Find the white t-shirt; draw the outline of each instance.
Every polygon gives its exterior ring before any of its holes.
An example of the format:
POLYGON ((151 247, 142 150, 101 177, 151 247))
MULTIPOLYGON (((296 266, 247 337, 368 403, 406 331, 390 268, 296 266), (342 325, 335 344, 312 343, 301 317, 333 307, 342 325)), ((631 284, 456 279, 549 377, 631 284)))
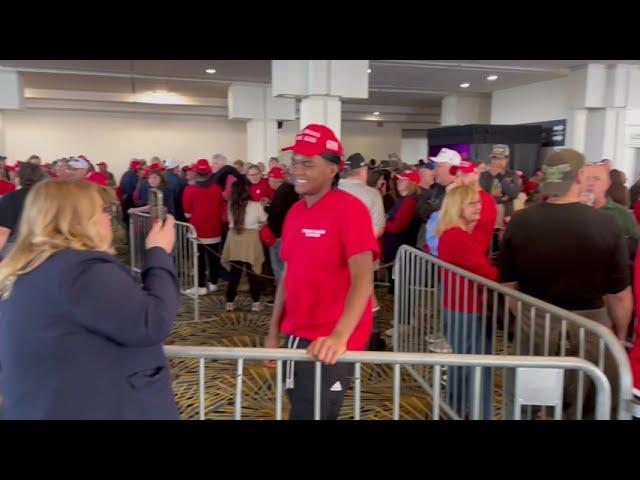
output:
POLYGON ((348 179, 339 179, 338 188, 351 194, 361 200, 367 207, 371 215, 374 228, 384 227, 386 222, 386 218, 382 196, 378 190, 374 188, 362 183, 358 180, 348 179))
MULTIPOLYGON (((263 224, 267 221, 267 215, 262 206, 261 203, 253 201, 249 201, 246 208, 243 228, 248 229, 254 229, 259 230, 263 224)), ((234 226, 233 217, 230 204, 227 211, 229 222, 229 227, 231 230, 234 226)))

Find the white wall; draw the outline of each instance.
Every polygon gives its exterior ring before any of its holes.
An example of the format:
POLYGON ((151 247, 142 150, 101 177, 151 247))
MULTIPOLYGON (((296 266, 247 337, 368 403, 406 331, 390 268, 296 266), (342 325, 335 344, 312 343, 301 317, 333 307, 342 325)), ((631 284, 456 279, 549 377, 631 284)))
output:
POLYGON ((507 89, 494 91, 491 100, 491 124, 517 124, 538 122, 543 121, 567 119, 569 115, 570 101, 567 76, 555 79, 507 89))
POLYGON ((224 153, 231 160, 246 158, 246 129, 244 121, 230 121, 223 118, 203 116, 168 115, 41 110, 3 111, 3 130, 6 152, 10 163, 20 160, 25 160, 32 154, 40 155, 45 163, 61 157, 82 154, 86 155, 92 162, 105 161, 117 178, 125 171, 131 158, 150 158, 155 155, 164 158, 174 156, 182 163, 192 162, 199 158, 210 158, 212 154, 219 152, 224 153))
MULTIPOLYGON (((210 116, 173 115, 32 109, 28 110, 2 112, 2 127, 0 133, 5 142, 5 150, 11 164, 18 160, 25 160, 32 154, 38 154, 46 163, 65 156, 84 154, 95 163, 105 161, 117 179, 125 171, 131 158, 150 158, 155 155, 163 159, 173 155, 183 164, 190 163, 199 158, 210 158, 213 153, 224 153, 230 161, 247 158, 246 122, 210 116)), ((401 123, 385 123, 381 128, 374 122, 343 121, 342 126, 343 143, 346 155, 357 152, 362 153, 366 159, 386 159, 389 153, 400 154, 402 136, 401 123)), ((284 122, 283 128, 278 131, 278 150, 294 142, 300 125, 298 120, 284 122)), ((288 164, 288 155, 284 151, 278 155, 288 164)))

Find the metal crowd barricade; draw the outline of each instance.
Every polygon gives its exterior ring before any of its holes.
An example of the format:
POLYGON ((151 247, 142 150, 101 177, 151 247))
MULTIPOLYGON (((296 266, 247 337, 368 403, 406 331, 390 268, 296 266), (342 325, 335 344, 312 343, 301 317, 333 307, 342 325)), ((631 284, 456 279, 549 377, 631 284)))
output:
MULTIPOLYGON (((566 357, 515 356, 471 355, 379 352, 347 352, 338 359, 339 363, 354 363, 354 419, 359 420, 361 416, 361 367, 362 363, 381 364, 389 364, 393 366, 393 381, 392 418, 397 421, 400 417, 401 366, 428 366, 434 369, 432 388, 437 392, 439 388, 441 371, 445 367, 465 366, 474 370, 472 419, 480 419, 480 382, 483 368, 501 368, 525 371, 536 371, 563 372, 567 370, 576 370, 588 375, 594 383, 596 390, 597 405, 595 419, 604 420, 610 419, 611 392, 609 383, 605 375, 593 364, 583 359, 566 357)), ((165 354, 170 358, 191 358, 198 359, 199 397, 199 419, 204 420, 206 416, 206 398, 205 377, 206 361, 223 360, 231 360, 236 362, 236 384, 234 406, 234 419, 241 420, 242 408, 242 395, 245 361, 276 360, 275 420, 282 420, 283 368, 283 361, 311 361, 315 362, 314 419, 320 419, 322 365, 307 354, 305 350, 179 346, 172 345, 164 347, 165 354)), ((432 418, 436 420, 440 418, 440 395, 436 393, 432 406, 432 418)))
MULTIPOLYGON (((402 246, 398 252, 395 265, 395 297, 393 331, 393 348, 395 352, 429 352, 448 351, 499 356, 510 355, 526 355, 572 357, 587 359, 609 378, 614 396, 613 408, 618 420, 631 418, 632 377, 627 355, 622 345, 610 329, 604 325, 471 273, 409 246, 402 246)), ((504 370, 492 368, 490 377, 483 388, 489 391, 491 403, 491 418, 513 418, 516 414, 513 376, 504 370)), ((449 416, 460 417, 468 408, 468 369, 448 369, 440 386, 447 391, 447 401, 443 402, 442 408, 449 416)), ((590 385, 581 371, 578 376, 564 379, 572 393, 564 398, 572 405, 566 413, 568 418, 582 419, 586 400, 587 410, 591 408, 590 385)), ((435 395, 429 384, 435 373, 431 368, 423 366, 407 366, 408 371, 430 394, 435 395)), ((546 418, 546 410, 534 412, 528 407, 527 418, 546 418)))
MULTIPOLYGON (((172 254, 178 278, 181 293, 193 300, 194 320, 199 320, 199 298, 195 291, 198 284, 198 255, 196 233, 191 224, 175 221, 176 241, 172 254)), ((142 274, 146 237, 151 227, 151 220, 149 215, 144 213, 134 213, 129 216, 129 240, 131 271, 135 274, 142 274)))

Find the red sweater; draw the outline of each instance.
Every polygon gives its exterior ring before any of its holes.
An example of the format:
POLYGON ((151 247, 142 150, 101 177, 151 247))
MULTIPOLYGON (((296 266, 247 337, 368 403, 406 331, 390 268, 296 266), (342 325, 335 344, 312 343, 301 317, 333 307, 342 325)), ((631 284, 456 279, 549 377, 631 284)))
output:
MULTIPOLYGON (((494 281, 498 281, 498 269, 491 264, 486 254, 486 250, 478 243, 473 234, 466 231, 459 227, 453 227, 446 230, 441 234, 438 245, 439 259, 475 274, 494 281)), ((480 312, 483 298, 483 290, 479 284, 474 295, 474 282, 465 279, 455 274, 443 271, 443 291, 445 308, 458 312, 480 312), (465 310, 465 282, 467 286, 466 306, 465 310), (476 296, 476 302, 474 305, 474 296, 476 296)))
POLYGON ((497 209, 496 202, 492 196, 483 190, 480 190, 481 210, 480 217, 472 233, 472 235, 483 249, 482 251, 485 252, 489 249, 496 223, 497 217, 497 209))
POLYGON ((10 193, 16 190, 16 185, 11 182, 7 181, 3 179, 0 179, 0 196, 10 193))
POLYGON ((224 208, 224 201, 221 188, 216 184, 212 184, 207 187, 202 187, 195 185, 189 185, 185 187, 182 200, 183 204, 183 211, 188 218, 190 224, 194 226, 199 239, 210 243, 214 243, 221 240, 224 208))
POLYGON ((401 233, 407 228, 416 215, 417 201, 416 197, 407 197, 400 206, 393 219, 386 221, 385 231, 392 233, 401 233))
POLYGON ((272 201, 276 192, 270 187, 267 179, 262 179, 256 184, 251 184, 248 188, 249 194, 252 201, 259 201, 263 198, 268 198, 272 201))

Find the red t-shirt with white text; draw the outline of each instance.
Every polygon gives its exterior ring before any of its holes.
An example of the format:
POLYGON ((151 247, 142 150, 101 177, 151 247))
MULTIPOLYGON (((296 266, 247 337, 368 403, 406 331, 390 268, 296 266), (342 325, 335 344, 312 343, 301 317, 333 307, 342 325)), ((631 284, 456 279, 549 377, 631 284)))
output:
MULTIPOLYGON (((351 284, 348 260, 358 254, 371 250, 375 261, 380 255, 380 250, 371 228, 371 216, 363 202, 346 192, 332 189, 309 208, 304 199, 297 202, 288 213, 283 226, 281 256, 288 266, 285 281, 285 314, 281 327, 283 333, 312 341, 319 337, 330 335, 341 317, 351 284)), ((372 328, 373 315, 370 298, 360 319, 347 343, 347 350, 363 350, 368 343, 372 328)))

